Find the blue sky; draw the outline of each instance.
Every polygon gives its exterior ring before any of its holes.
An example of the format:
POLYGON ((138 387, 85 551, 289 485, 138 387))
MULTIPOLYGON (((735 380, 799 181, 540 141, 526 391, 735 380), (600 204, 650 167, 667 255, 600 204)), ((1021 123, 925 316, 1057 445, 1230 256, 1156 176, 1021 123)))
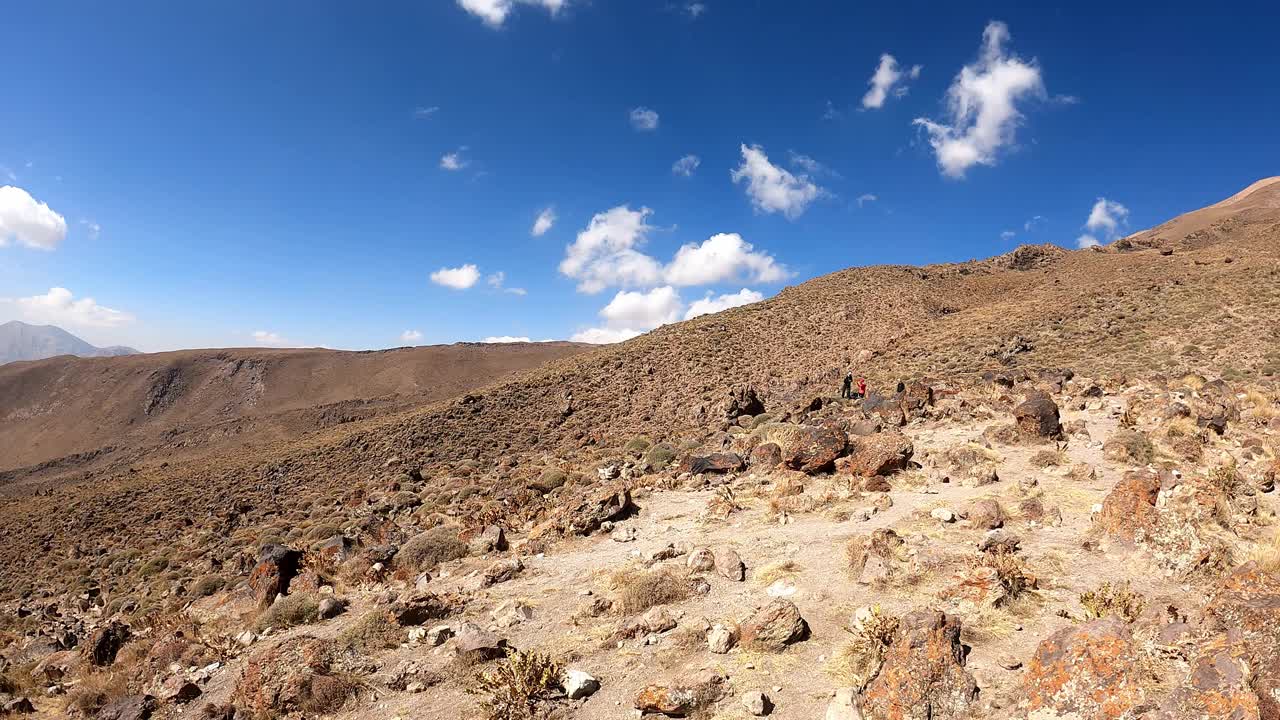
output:
POLYGON ((511 337, 613 340, 695 313, 774 294, 785 285, 854 265, 956 261, 998 254, 1025 242, 1105 242, 1223 198, 1280 169, 1280 54, 1275 51, 1276 4, 1151 8, 1121 3, 1008 4, 916 3, 855 7, 849 2, 573 0, 425 0, 368 4, 316 2, 103 3, 47 1, 6 7, 0 45, 18 63, 0 87, 0 318, 56 323, 98 344, 131 344, 145 350, 265 344, 366 348, 511 337), (555 222, 535 237, 534 222, 548 208, 555 222), (883 92, 867 97, 878 68, 883 92))

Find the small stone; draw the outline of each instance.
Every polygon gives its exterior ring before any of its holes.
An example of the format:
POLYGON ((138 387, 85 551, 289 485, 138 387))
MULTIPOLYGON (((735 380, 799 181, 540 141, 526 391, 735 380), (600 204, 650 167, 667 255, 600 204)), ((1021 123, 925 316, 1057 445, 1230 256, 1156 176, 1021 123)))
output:
POLYGON ((637 538, 637 529, 630 527, 628 528, 615 528, 610 537, 614 542, 625 543, 634 542, 637 538))
POLYGON ((689 569, 700 572, 710 571, 714 569, 716 564, 715 557, 709 548, 702 547, 695 550, 689 554, 686 564, 689 569))
POLYGON ((930 512, 931 517, 943 523, 951 523, 956 520, 956 516, 954 512, 947 508, 936 508, 930 512))
POLYGON ((427 630, 426 637, 428 644, 438 647, 446 642, 454 636, 454 632, 450 626, 446 625, 437 625, 427 630))
POLYGON ((600 684, 598 680, 589 674, 580 670, 568 669, 562 680, 562 685, 568 698, 576 700, 589 697, 600 689, 600 684))
POLYGON ((999 656, 998 662, 999 666, 1007 670, 1013 671, 1022 667, 1022 662, 1016 658, 1007 655, 999 656))
POLYGON ((714 558, 716 572, 723 577, 732 581, 741 582, 745 580, 745 565, 738 554, 733 549, 722 549, 714 558))
POLYGON ((750 714, 757 717, 767 715, 772 708, 772 704, 769 699, 764 693, 757 691, 750 691, 743 694, 740 701, 750 714))
POLYGON ((837 690, 826 711, 825 720, 863 720, 863 716, 860 711, 857 704, 857 688, 842 688, 837 690))
POLYGON ((715 624, 708 632, 706 637, 709 651, 714 654, 724 654, 729 652, 734 645, 735 639, 733 631, 721 624, 715 624))
POLYGON ((406 685, 405 691, 412 694, 422 693, 426 688, 426 687, 421 681, 413 681, 406 685))
POLYGON ((342 613, 345 607, 345 602, 336 598, 331 596, 323 598, 319 603, 317 612, 320 618, 325 619, 333 618, 342 613))

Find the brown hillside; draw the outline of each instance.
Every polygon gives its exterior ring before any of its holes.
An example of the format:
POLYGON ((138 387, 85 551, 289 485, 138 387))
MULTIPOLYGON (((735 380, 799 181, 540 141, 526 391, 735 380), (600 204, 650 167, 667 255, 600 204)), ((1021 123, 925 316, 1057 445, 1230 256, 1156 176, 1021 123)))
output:
POLYGON ((156 543, 190 536, 193 518, 243 527, 274 518, 283 531, 320 497, 333 504, 352 483, 395 473, 387 463, 416 466, 441 498, 469 485, 471 489, 446 510, 471 522, 497 517, 534 516, 549 501, 522 488, 548 466, 611 457, 638 434, 655 441, 701 440, 723 426, 722 405, 731 386, 754 385, 770 410, 790 408, 817 394, 833 394, 842 369, 852 366, 878 388, 911 377, 964 378, 993 367, 1069 367, 1081 373, 1147 375, 1213 368, 1226 377, 1258 377, 1280 371, 1280 212, 1249 200, 1267 187, 1233 204, 1231 240, 1166 251, 1105 252, 1029 247, 990 260, 925 267, 885 266, 844 270, 792 287, 768 301, 664 327, 639 338, 551 363, 463 398, 332 430, 254 452, 161 467, 157 461, 138 462, 126 476, 102 477, 46 495, 9 498, 0 507, 0 569, 7 593, 55 581, 53 567, 30 567, 41 547, 61 555, 81 547, 139 534, 156 543), (572 392, 571 412, 566 412, 566 392, 572 392))
MULTIPOLYGON (((569 343, 465 344, 408 348, 371 352, 346 352, 318 349, 250 349, 198 350, 95 359, 66 356, 0 366, 0 472, 114 448, 97 459, 133 456, 132 450, 147 449, 149 456, 227 451, 239 445, 262 444, 460 394, 509 373, 581 352, 585 347, 569 343)), ((83 465, 84 456, 63 462, 64 467, 83 465)))

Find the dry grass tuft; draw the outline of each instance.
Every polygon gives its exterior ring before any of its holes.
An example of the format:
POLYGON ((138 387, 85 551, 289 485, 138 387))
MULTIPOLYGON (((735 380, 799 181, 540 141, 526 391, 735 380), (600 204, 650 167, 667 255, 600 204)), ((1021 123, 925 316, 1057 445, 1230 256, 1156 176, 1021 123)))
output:
POLYGON ((558 692, 562 669, 558 662, 547 655, 532 651, 526 652, 511 650, 506 658, 491 669, 480 672, 473 679, 467 692, 486 696, 481 704, 487 720, 529 720, 539 716, 539 705, 551 699, 558 692))
POLYGON ((1002 549, 991 552, 985 552, 970 560, 972 567, 985 567, 993 569, 1005 591, 1005 595, 1001 601, 1001 605, 1018 597, 1028 590, 1033 589, 1037 586, 1037 579, 1029 573, 1023 560, 1012 552, 1002 549))
POLYGON ((116 670, 112 670, 104 672, 91 673, 83 677, 67 695, 67 709, 77 711, 86 717, 93 717, 105 705, 126 695, 128 691, 128 679, 126 673, 116 670))
POLYGON ((385 611, 374 610, 367 613, 337 636, 336 641, 339 645, 353 651, 360 652, 378 649, 396 648, 401 642, 401 632, 399 627, 385 611))
POLYGON ((825 668, 827 673, 844 685, 862 689, 877 675, 883 662, 884 655, 896 635, 899 624, 899 618, 882 612, 879 606, 860 609, 856 615, 854 626, 848 630, 852 637, 847 643, 838 648, 825 668))
POLYGON ((1141 594, 1131 590, 1127 583, 1113 585, 1109 582, 1105 582, 1095 590, 1083 592, 1078 598, 1086 611, 1086 616, 1092 619, 1114 616, 1131 623, 1138 619, 1146 605, 1146 600, 1141 594))
POLYGON ((1275 574, 1280 574, 1280 532, 1277 532, 1269 542, 1260 544, 1250 551, 1248 558, 1258 566, 1263 571, 1275 574))
POLYGON ((354 678, 344 674, 315 674, 308 677, 305 690, 301 693, 300 708, 305 714, 327 714, 338 710, 360 689, 361 683, 354 678))
POLYGON ((613 574, 611 584, 616 595, 614 607, 624 614, 634 614, 643 612, 653 607, 682 601, 691 596, 693 591, 689 574, 682 569, 668 568, 662 568, 652 571, 626 569, 613 574))
POLYGON ((792 577, 801 571, 801 567, 792 560, 786 560, 769 563, 756 569, 753 574, 753 579, 760 584, 769 585, 781 578, 792 577))

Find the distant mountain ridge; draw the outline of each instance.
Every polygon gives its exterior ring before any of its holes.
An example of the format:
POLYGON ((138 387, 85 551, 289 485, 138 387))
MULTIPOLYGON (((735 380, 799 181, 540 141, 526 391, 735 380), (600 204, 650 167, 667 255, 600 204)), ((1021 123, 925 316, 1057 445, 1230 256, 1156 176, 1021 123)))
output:
POLYGON ((39 360, 62 355, 71 355, 83 357, 111 357, 138 354, 138 350, 122 346, 97 347, 58 327, 50 325, 32 325, 18 321, 11 321, 0 325, 0 364, 21 361, 39 360))

